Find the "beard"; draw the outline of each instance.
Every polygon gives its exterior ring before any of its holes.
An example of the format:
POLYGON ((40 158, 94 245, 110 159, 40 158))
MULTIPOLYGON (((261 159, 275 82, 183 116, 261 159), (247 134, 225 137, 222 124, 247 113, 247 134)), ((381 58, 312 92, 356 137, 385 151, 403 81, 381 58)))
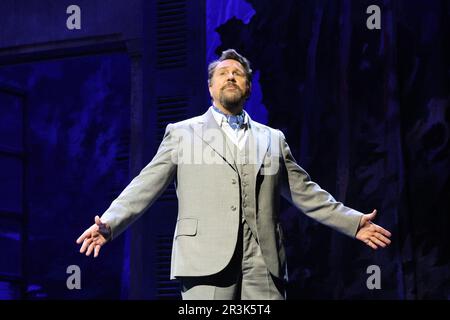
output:
POLYGON ((226 89, 230 86, 228 85, 221 89, 219 97, 219 100, 222 106, 231 111, 233 111, 239 108, 241 108, 245 101, 246 101, 247 97, 239 87, 235 86, 233 86, 234 90, 232 90, 226 89))

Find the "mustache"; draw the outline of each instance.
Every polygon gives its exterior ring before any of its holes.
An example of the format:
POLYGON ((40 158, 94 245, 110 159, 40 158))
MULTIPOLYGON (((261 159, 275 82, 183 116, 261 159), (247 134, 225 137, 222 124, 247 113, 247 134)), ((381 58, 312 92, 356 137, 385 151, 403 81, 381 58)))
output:
POLYGON ((227 83, 226 85, 222 87, 222 90, 228 88, 228 87, 232 87, 240 90, 240 88, 236 85, 232 83, 227 83))

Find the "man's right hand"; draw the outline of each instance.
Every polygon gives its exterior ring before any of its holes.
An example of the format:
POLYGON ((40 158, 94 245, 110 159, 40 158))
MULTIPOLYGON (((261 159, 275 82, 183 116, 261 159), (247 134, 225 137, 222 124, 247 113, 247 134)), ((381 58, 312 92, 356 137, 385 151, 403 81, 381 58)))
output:
POLYGON ((95 219, 95 223, 82 234, 76 241, 77 244, 82 244, 80 251, 80 253, 84 253, 86 250, 86 256, 89 256, 94 250, 94 258, 97 257, 102 246, 110 240, 111 236, 111 232, 110 227, 106 224, 101 222, 100 217, 96 215, 95 219))

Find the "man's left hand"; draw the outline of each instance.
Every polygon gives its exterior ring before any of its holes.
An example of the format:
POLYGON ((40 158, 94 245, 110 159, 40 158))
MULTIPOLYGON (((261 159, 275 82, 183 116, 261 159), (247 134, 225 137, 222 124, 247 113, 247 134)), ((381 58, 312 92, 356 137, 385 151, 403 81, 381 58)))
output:
POLYGON ((387 230, 383 228, 372 222, 376 215, 377 211, 375 208, 371 213, 363 215, 361 219, 358 231, 356 235, 357 239, 363 242, 375 250, 379 247, 384 247, 388 246, 391 242, 390 238, 392 234, 387 230))

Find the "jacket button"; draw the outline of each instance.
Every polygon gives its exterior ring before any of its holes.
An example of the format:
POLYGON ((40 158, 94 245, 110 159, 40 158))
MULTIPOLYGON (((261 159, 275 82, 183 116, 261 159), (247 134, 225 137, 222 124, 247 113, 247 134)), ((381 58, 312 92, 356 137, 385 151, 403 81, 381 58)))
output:
POLYGON ((232 211, 236 211, 236 209, 237 209, 235 205, 232 205, 231 208, 232 211))
POLYGON ((243 207, 246 208, 247 206, 247 204, 245 203, 243 203, 243 207))
POLYGON ((232 179, 232 184, 236 184, 237 183, 236 179, 232 179))

